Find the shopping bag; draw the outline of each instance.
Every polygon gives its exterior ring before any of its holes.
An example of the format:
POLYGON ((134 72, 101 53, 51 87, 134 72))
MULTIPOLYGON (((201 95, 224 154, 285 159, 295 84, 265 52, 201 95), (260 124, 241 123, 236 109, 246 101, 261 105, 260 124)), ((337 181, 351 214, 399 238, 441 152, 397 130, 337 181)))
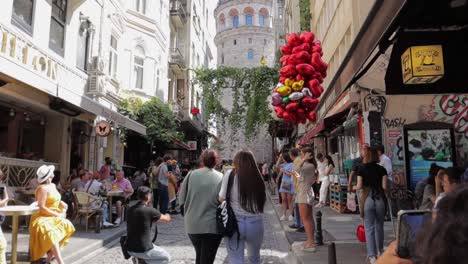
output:
POLYGON ((356 235, 359 241, 363 243, 367 242, 366 241, 365 229, 363 225, 362 224, 358 225, 358 226, 356 230, 356 235))
POLYGON ((347 195, 347 207, 350 211, 355 212, 357 210, 356 199, 356 194, 352 192, 348 192, 347 195))

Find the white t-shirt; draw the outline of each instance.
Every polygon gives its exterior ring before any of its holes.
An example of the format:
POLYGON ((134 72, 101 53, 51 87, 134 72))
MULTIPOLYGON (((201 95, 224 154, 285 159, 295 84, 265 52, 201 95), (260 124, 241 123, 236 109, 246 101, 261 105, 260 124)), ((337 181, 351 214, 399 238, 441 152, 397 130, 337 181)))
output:
POLYGON ((380 165, 386 169, 387 173, 388 180, 392 180, 392 162, 390 158, 387 155, 383 154, 380 156, 380 160, 379 165, 380 165))
MULTIPOLYGON (((253 214, 244 210, 241 206, 239 198, 238 187, 238 185, 237 174, 234 178, 233 183, 231 187, 231 191, 230 204, 235 214, 235 215, 250 216, 256 216, 260 214, 253 214)), ((226 199, 226 194, 228 185, 229 177, 230 175, 232 170, 230 169, 225 172, 223 176, 221 188, 219 193, 219 197, 226 199)))
POLYGON ((440 193, 438 197, 436 199, 434 203, 434 205, 433 209, 437 209, 436 210, 438 209, 438 205, 441 200, 446 196, 445 192, 441 192, 443 193, 440 193))
POLYGON ((102 183, 95 179, 90 179, 86 184, 84 190, 88 193, 94 196, 98 196, 99 194, 100 189, 104 187, 103 186, 102 183), (90 185, 91 183, 91 187, 90 185))
POLYGON ((322 180, 328 176, 325 176, 326 171, 327 169, 327 165, 325 161, 323 162, 321 162, 317 160, 317 168, 319 175, 319 179, 322 180))

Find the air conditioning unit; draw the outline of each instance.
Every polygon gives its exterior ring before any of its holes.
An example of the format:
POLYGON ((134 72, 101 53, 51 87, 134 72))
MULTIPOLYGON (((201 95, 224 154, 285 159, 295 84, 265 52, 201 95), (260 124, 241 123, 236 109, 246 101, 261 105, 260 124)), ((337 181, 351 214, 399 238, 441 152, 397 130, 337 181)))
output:
POLYGON ((88 89, 88 93, 95 95, 105 95, 106 93, 104 76, 102 75, 91 73, 89 76, 88 89))
POLYGON ((103 73, 104 69, 104 62, 102 58, 98 56, 93 56, 95 57, 92 57, 91 69, 89 70, 92 72, 96 72, 103 73))

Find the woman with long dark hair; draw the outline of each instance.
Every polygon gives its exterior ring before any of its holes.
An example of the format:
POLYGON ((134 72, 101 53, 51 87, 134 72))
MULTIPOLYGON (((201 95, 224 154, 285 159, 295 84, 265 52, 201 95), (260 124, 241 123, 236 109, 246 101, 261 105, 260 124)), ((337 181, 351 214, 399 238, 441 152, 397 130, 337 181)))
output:
POLYGON ((296 196, 295 200, 299 207, 299 214, 303 223, 307 237, 307 239, 302 246, 304 251, 313 252, 315 251, 314 231, 315 229, 312 204, 313 206, 314 196, 311 189, 313 183, 316 182, 317 175, 316 170, 317 166, 313 154, 313 149, 309 147, 304 147, 301 151, 301 160, 299 173, 294 175, 297 177, 296 196))
POLYGON ((231 238, 225 237, 226 241, 228 254, 229 263, 244 263, 244 248, 247 248, 248 259, 251 264, 261 263, 260 252, 261 246, 263 242, 264 229, 263 218, 263 212, 266 199, 265 186, 262 176, 259 170, 252 152, 241 150, 234 156, 234 163, 235 169, 226 172, 223 177, 221 189, 219 193, 219 201, 223 202, 226 198, 228 191, 230 192, 230 203, 237 220, 239 234, 234 234, 231 238), (233 183, 230 190, 228 188, 229 177, 233 177, 233 183))
POLYGON ((361 200, 364 205, 364 223, 366 238, 367 254, 371 264, 375 263, 377 256, 383 253, 384 231, 383 229, 386 209, 385 206, 385 192, 387 188, 387 173, 386 169, 378 164, 379 158, 376 148, 369 148, 366 152, 363 166, 359 169, 358 174, 356 190, 362 190, 361 200))
POLYGON ((427 183, 424 189, 422 200, 419 209, 424 210, 424 209, 428 210, 433 209, 436 198, 436 183, 435 179, 439 171, 443 169, 443 168, 433 163, 430 168, 429 172, 429 176, 427 179, 427 183))
POLYGON ((328 192, 329 185, 330 183, 329 176, 333 171, 335 167, 335 165, 331 156, 330 155, 326 155, 324 160, 325 166, 325 170, 323 174, 320 178, 319 181, 321 182, 320 191, 319 202, 316 206, 317 208, 321 208, 325 206, 326 204, 328 192))

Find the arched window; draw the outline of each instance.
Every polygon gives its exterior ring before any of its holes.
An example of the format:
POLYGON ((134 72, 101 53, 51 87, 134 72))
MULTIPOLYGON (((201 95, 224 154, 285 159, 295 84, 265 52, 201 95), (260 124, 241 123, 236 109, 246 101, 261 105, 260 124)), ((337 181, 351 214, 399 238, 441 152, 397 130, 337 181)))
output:
POLYGON ((247 7, 244 9, 245 21, 245 25, 248 26, 252 26, 253 24, 253 19, 254 11, 252 7, 247 7))
POLYGON ((224 30, 226 26, 226 22, 225 15, 222 13, 218 18, 218 31, 220 31, 224 30))
POLYGON ((144 51, 143 47, 139 46, 136 46, 134 52, 133 60, 134 66, 134 88, 138 89, 142 89, 143 87, 144 66, 145 51, 144 51))
POLYGON ((269 26, 269 13, 267 9, 265 8, 261 8, 259 11, 259 26, 265 27, 263 26, 269 26))
POLYGON ((248 52, 247 56, 248 60, 253 60, 254 58, 254 54, 253 50, 248 50, 248 52))
POLYGON ((134 5, 135 11, 140 12, 138 13, 146 14, 146 0, 133 0, 135 1, 134 5))
POLYGON ((229 15, 231 19, 232 22, 232 26, 235 28, 239 27, 239 12, 238 10, 233 8, 229 11, 229 15))

